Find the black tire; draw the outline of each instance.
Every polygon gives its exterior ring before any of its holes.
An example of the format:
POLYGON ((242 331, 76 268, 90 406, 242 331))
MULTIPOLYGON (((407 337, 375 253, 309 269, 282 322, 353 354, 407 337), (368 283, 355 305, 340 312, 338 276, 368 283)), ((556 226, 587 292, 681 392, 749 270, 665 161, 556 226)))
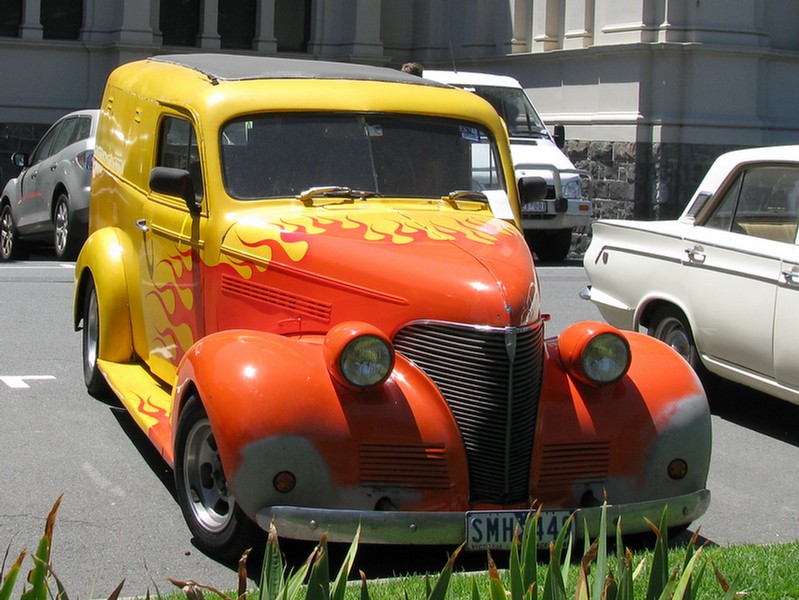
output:
POLYGON ((82 355, 84 382, 90 395, 100 399, 109 398, 112 394, 108 384, 98 366, 97 361, 100 355, 99 350, 99 334, 100 330, 99 311, 96 290, 93 279, 89 277, 83 297, 82 316, 82 355))
POLYGON ((244 551, 256 544, 263 534, 254 522, 240 509, 229 490, 209 420, 198 397, 192 395, 183 409, 179 418, 175 452, 175 479, 177 498, 186 521, 198 548, 222 562, 233 564, 238 561, 244 551))
POLYGON ((546 262, 559 262, 566 259, 570 251, 572 238, 572 229, 560 229, 558 230, 549 230, 539 231, 535 237, 533 249, 540 260, 546 262))
POLYGON ((53 215, 54 233, 54 244, 56 257, 62 260, 74 260, 77 256, 82 242, 74 234, 74 229, 71 212, 69 208, 68 196, 65 192, 61 192, 57 198, 53 215))
POLYGON ((0 211, 0 261, 9 261, 18 258, 19 243, 17 231, 13 221, 10 206, 4 205, 0 211))
POLYGON ((649 323, 648 334, 662 341, 671 347, 686 360, 698 375, 708 394, 716 387, 718 380, 716 376, 709 372, 702 362, 689 323, 682 311, 673 306, 664 306, 657 309, 649 323))

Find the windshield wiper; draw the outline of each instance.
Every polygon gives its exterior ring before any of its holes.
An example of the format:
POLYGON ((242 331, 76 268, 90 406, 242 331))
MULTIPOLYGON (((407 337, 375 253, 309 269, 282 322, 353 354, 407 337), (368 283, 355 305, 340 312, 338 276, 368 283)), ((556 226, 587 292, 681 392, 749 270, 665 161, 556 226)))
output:
POLYGON ((484 202, 488 202, 488 198, 484 192, 467 190, 456 190, 449 193, 444 199, 453 202, 460 200, 470 200, 484 202))
POLYGON ((328 197, 345 198, 353 200, 358 199, 363 200, 370 197, 374 197, 378 196, 377 192, 365 190, 354 190, 348 187, 342 186, 319 186, 307 189, 299 193, 296 198, 305 203, 312 201, 315 197, 328 197))

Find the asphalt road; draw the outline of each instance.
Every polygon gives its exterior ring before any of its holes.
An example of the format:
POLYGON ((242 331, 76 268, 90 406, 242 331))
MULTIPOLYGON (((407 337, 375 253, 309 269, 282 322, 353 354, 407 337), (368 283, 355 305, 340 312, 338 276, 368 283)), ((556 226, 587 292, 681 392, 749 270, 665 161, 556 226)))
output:
MULTIPOLYGON (((195 549, 174 498, 171 473, 121 409, 95 400, 86 393, 81 375, 80 335, 71 328, 73 266, 44 259, 0 265, 0 415, 0 549, 9 546, 9 561, 24 547, 34 550, 44 530, 45 518, 56 499, 63 494, 53 539, 53 568, 72 597, 107 597, 124 578, 123 596, 173 591, 166 578, 194 580, 223 589, 235 588, 235 572, 195 549)), ((709 485, 713 495, 709 512, 697 523, 704 538, 719 545, 746 543, 767 544, 799 539, 799 478, 795 477, 799 456, 799 408, 729 385, 713 401, 714 452, 709 485)), ((601 318, 594 307, 576 296, 587 281, 578 262, 539 268, 544 311, 552 316, 546 331, 552 336, 576 320, 601 318)), ((370 552, 371 564, 365 571, 372 578, 388 565, 397 566, 396 552, 370 552)), ((413 552, 407 558, 410 569, 440 570, 443 557, 421 558, 413 552)))

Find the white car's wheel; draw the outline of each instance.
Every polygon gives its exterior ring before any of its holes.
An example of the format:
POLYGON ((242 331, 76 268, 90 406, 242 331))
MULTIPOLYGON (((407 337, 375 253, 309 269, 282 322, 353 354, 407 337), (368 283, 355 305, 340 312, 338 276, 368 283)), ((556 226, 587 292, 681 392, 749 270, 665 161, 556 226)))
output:
POLYGON ((55 253, 58 258, 62 260, 72 260, 77 256, 80 246, 80 240, 75 238, 71 221, 68 198, 66 193, 62 192, 57 199, 54 214, 54 241, 55 253))
POLYGON ((688 362, 700 378, 705 388, 706 392, 710 393, 716 386, 718 377, 708 371, 702 362, 694 337, 687 319, 681 311, 673 306, 663 306, 656 311, 649 323, 648 334, 662 341, 670 346, 688 362))
POLYGON ((18 239, 16 229, 13 220, 10 207, 6 204, 0 211, 0 261, 6 261, 11 260, 17 257, 18 243, 18 239))

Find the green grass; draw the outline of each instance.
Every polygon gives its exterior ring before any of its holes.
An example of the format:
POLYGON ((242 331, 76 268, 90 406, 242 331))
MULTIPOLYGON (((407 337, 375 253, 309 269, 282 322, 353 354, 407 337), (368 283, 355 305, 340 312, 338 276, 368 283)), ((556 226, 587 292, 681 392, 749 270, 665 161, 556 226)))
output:
MULTIPOLYGON (((750 545, 726 547, 706 547, 702 557, 709 563, 701 583, 695 600, 715 600, 723 597, 722 588, 715 578, 712 565, 716 566, 728 581, 736 580, 739 592, 745 593, 747 598, 753 600, 799 600, 799 541, 778 545, 760 546, 750 545)), ((404 600, 406 596, 411 599, 425 598, 425 584, 422 575, 368 581, 370 600, 404 600)), ((470 599, 472 580, 476 580, 481 599, 489 598, 489 578, 486 572, 466 573, 457 570, 451 579, 447 599, 470 599)), ((644 598, 653 554, 652 550, 633 552, 633 563, 637 565, 643 560, 646 566, 635 582, 635 598, 644 598)), ((672 548, 670 552, 670 565, 672 569, 682 563, 684 552, 679 548, 672 548)), ((360 589, 351 583, 346 595, 346 600, 360 600, 360 589)), ((578 564, 571 566, 567 590, 573 590, 577 577, 578 564)), ((539 559, 538 585, 541 590, 547 568, 546 564, 539 559)), ((508 572, 504 569, 501 574, 504 581, 508 580, 508 572)), ((432 582, 437 575, 436 571, 429 575, 432 582)))

